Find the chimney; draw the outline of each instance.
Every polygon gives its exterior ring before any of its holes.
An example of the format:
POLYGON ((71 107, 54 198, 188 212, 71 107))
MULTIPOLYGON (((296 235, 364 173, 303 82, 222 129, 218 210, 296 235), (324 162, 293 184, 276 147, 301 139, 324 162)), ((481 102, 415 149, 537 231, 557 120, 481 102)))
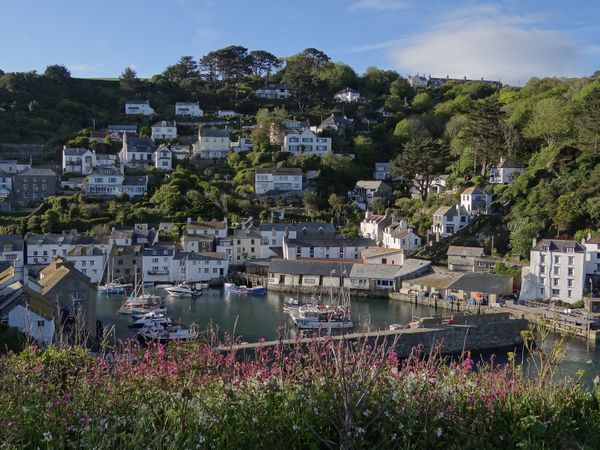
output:
POLYGON ((190 224, 192 221, 190 217, 188 217, 187 220, 187 224, 190 224))
POLYGON ((537 239, 534 237, 532 240, 532 248, 536 246, 537 244, 537 239))

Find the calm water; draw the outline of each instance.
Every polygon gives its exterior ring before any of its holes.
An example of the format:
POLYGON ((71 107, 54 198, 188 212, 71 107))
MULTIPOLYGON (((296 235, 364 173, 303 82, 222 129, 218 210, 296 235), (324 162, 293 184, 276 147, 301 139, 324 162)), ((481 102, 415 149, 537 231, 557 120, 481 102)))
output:
MULTIPOLYGON (((217 325, 220 333, 227 332, 247 342, 255 342, 262 338, 269 340, 278 338, 278 328, 283 326, 285 337, 294 337, 296 332, 287 313, 283 312, 282 306, 289 298, 291 294, 270 292, 263 296, 247 296, 224 293, 221 289, 207 289, 202 296, 195 299, 168 297, 162 289, 155 292, 166 301, 168 316, 185 325, 196 324, 201 331, 208 328, 210 324, 217 325)), ((445 313, 445 309, 436 311, 432 308, 421 306, 414 307, 406 303, 385 299, 367 299, 358 297, 351 299, 351 313, 355 326, 355 331, 386 329, 393 323, 406 324, 411 321, 413 316, 421 317, 445 313)), ((560 372, 565 375, 575 377, 575 373, 582 368, 585 372, 582 381, 590 385, 595 375, 600 373, 600 346, 587 348, 585 342, 578 340, 570 340, 566 346, 566 353, 560 372)), ((122 338, 135 337, 135 331, 127 327, 131 320, 130 316, 118 315, 117 311, 122 302, 122 297, 112 297, 100 296, 97 303, 97 318, 102 321, 105 328, 114 325, 117 337, 122 338)), ((488 360, 493 352, 478 353, 476 358, 488 360)), ((497 352, 497 362, 503 362, 507 360, 505 352, 497 352)))

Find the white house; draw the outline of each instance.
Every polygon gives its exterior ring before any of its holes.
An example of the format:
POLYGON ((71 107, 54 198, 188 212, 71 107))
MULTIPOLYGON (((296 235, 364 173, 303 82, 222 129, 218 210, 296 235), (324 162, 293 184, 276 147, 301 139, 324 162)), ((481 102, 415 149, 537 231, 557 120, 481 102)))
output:
POLYGON ((101 282, 103 277, 107 260, 107 256, 108 252, 100 247, 92 244, 90 245, 78 245, 66 253, 65 259, 73 264, 77 270, 89 277, 91 282, 96 284, 101 282))
POLYGON ((163 120, 158 122, 157 122, 151 126, 151 139, 154 140, 160 139, 162 140, 177 139, 177 129, 176 124, 177 123, 163 120))
POLYGON ((449 236, 470 223, 471 217, 467 211, 463 206, 457 204, 453 206, 442 206, 435 211, 433 215, 433 220, 432 231, 440 237, 445 237, 449 236))
POLYGON ((375 240, 378 245, 383 242, 383 230, 392 223, 392 217, 387 215, 388 214, 382 215, 373 214, 370 210, 366 210, 364 219, 360 222, 360 233, 362 237, 375 240))
POLYGON ((10 263, 14 269, 14 274, 17 280, 23 280, 24 276, 25 257, 24 250, 24 239, 19 235, 12 235, 2 234, 0 237, 0 261, 5 261, 10 263))
POLYGON ((600 277, 600 235, 594 237, 588 236, 588 238, 584 240, 584 244, 586 249, 585 265, 586 263, 585 273, 589 276, 596 277, 600 277))
POLYGON ((302 191, 302 179, 303 177, 302 170, 298 168, 278 168, 274 169, 264 168, 257 168, 255 175, 255 194, 260 195, 274 191, 302 191))
POLYGON ((11 175, 17 174, 22 172, 31 168, 31 164, 20 164, 15 160, 0 160, 0 172, 11 175))
POLYGON ((137 168, 147 167, 148 166, 153 165, 153 155, 155 150, 155 146, 152 140, 148 138, 144 138, 129 136, 129 133, 123 133, 123 140, 122 149, 119 155, 119 157, 122 164, 128 167, 137 168))
POLYGON ((51 345, 53 342, 56 329, 54 320, 55 308, 51 300, 47 298, 40 293, 28 286, 24 286, 21 282, 17 281, 2 290, 0 301, 5 302, 6 301, 11 302, 7 308, 8 314, 6 315, 9 326, 17 329, 40 344, 51 345))
POLYGON ((217 239, 227 238, 228 226, 227 217, 224 217, 223 221, 218 221, 214 220, 210 221, 192 221, 190 217, 187 219, 186 228, 186 233, 190 235, 205 236, 211 236, 217 239))
POLYGON ((117 170, 120 168, 118 159, 118 155, 108 154, 96 154, 96 163, 95 167, 100 171, 109 170, 117 170))
POLYGON ((345 103, 355 102, 359 100, 361 96, 359 91, 347 87, 339 91, 334 94, 334 100, 341 102, 347 102, 345 103))
POLYGON ((425 77, 418 74, 411 76, 408 78, 408 82, 412 88, 416 90, 416 91, 420 91, 425 90, 428 86, 428 79, 425 77))
POLYGON ((283 243, 283 258, 292 260, 305 258, 318 259, 359 259, 365 249, 376 246, 376 242, 372 239, 360 238, 308 238, 292 239, 284 238, 283 243))
POLYGON ((179 271, 179 267, 173 263, 176 250, 174 246, 154 245, 144 249, 142 256, 142 268, 143 278, 145 282, 169 282, 184 281, 184 278, 177 278, 179 271))
POLYGON ((375 163, 375 167, 373 175, 373 179, 378 180, 386 180, 391 178, 391 168, 392 164, 389 162, 378 162, 380 163, 375 163))
POLYGON ((222 159, 226 158, 227 154, 230 150, 230 134, 228 130, 213 128, 200 127, 198 134, 198 141, 193 144, 193 155, 198 158, 205 159, 222 159))
POLYGON ((96 166, 96 152, 85 148, 69 148, 63 145, 62 156, 62 167, 63 173, 70 173, 82 175, 87 175, 93 172, 93 171, 96 166))
POLYGON ((332 149, 332 139, 328 137, 323 137, 318 135, 308 128, 301 130, 295 130, 295 129, 286 131, 284 137, 284 143, 282 147, 282 151, 294 154, 305 153, 313 153, 321 156, 332 149))
POLYGON ((290 97, 291 93, 286 83, 281 83, 279 84, 271 84, 267 86, 263 86, 256 90, 256 94, 259 98, 268 99, 286 99, 290 97))
POLYGON ((408 254, 422 246, 422 239, 412 229, 408 227, 408 222, 402 219, 401 221, 392 223, 384 229, 383 236, 383 247, 403 250, 408 254))
POLYGON ((245 229, 235 229, 233 237, 233 260, 236 265, 244 264, 248 260, 257 259, 261 259, 263 248, 261 245, 261 235, 259 230, 252 227, 249 227, 245 229))
POLYGON ((468 213, 475 215, 482 213, 488 213, 492 202, 492 194, 485 190, 474 186, 467 189, 461 193, 461 206, 465 208, 468 213))
POLYGON ((153 108, 150 105, 148 100, 143 101, 127 101, 125 104, 125 114, 128 115, 145 115, 145 116, 153 114, 154 112, 153 108))
POLYGON ((384 202, 388 201, 391 198, 392 190, 390 186, 380 180, 360 180, 356 182, 354 189, 348 192, 349 201, 354 203, 361 209, 365 210, 368 206, 372 204, 374 200, 379 199, 384 202))
POLYGON ((247 137, 240 137, 237 142, 231 142, 230 145, 230 149, 236 153, 250 151, 252 150, 254 146, 252 143, 251 139, 247 137))
POLYGON ((167 171, 172 170, 172 162, 173 158, 172 151, 169 145, 163 145, 165 144, 159 146, 153 154, 153 161, 156 168, 160 170, 167 171))
POLYGON ((542 239, 538 244, 534 240, 534 245, 530 253, 530 263, 529 272, 537 277, 537 288, 536 297, 542 299, 560 300, 571 304, 582 299, 585 280, 585 247, 573 240, 542 239))
POLYGON ((68 234, 51 234, 49 233, 41 235, 33 234, 28 234, 25 239, 26 245, 26 265, 46 265, 51 263, 54 258, 59 257, 64 257, 74 248, 79 245, 95 245, 107 252, 110 248, 110 244, 101 241, 92 237, 81 235, 75 230, 71 230, 68 234))
POLYGON ((229 264, 228 255, 224 253, 212 252, 194 253, 178 252, 175 253, 174 260, 175 266, 179 268, 176 278, 171 281, 181 280, 185 280, 192 283, 197 282, 205 282, 223 279, 228 276, 229 264))
POLYGON ((404 250, 392 248, 374 247, 366 248, 362 253, 362 259, 365 264, 373 264, 394 265, 403 266, 406 254, 404 250))
POLYGON ((233 117, 237 114, 236 113, 234 110, 218 110, 216 113, 217 116, 226 118, 233 117))
POLYGON ((147 191, 148 176, 129 176, 123 175, 119 170, 104 170, 101 172, 95 172, 88 176, 85 180, 82 188, 86 196, 93 197, 114 197, 120 194, 126 194, 130 197, 134 197, 142 195, 147 191))
POLYGON ((175 107, 175 115, 179 116, 202 117, 204 114, 203 110, 199 107, 199 102, 176 102, 175 107))
POLYGON ((502 157, 497 165, 491 167, 490 172, 490 177, 489 182, 492 184, 506 184, 510 183, 520 174, 525 170, 523 165, 508 158, 502 157))

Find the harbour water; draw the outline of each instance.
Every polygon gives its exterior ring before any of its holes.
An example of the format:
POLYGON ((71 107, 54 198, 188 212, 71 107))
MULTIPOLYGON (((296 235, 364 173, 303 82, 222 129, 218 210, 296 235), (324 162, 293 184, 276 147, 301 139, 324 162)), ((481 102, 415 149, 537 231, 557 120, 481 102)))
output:
MULTIPOLYGON (((167 308, 167 316, 185 325, 196 324, 199 330, 205 330, 210 326, 217 327, 221 337, 227 332, 244 342, 255 342, 263 338, 267 340, 278 339, 280 330, 285 337, 295 337, 296 331, 288 315, 283 310, 283 304, 289 299, 290 294, 269 292, 264 296, 251 296, 224 293, 222 289, 206 289, 203 296, 192 299, 168 297, 164 291, 159 289, 155 292, 164 298, 167 308)), ((439 314, 448 314, 447 310, 438 310, 425 306, 414 306, 401 301, 376 298, 352 297, 351 302, 351 315, 355 325, 354 331, 361 331, 387 329, 390 324, 406 324, 416 317, 424 317, 439 314)), ((581 381, 590 385, 593 379, 600 371, 600 347, 589 346, 581 340, 571 339, 566 343, 565 356, 559 373, 575 378, 576 371, 581 370, 585 372, 581 381)), ((99 296, 97 303, 97 317, 106 329, 114 326, 116 337, 123 339, 135 337, 135 331, 128 327, 131 320, 130 316, 116 314, 123 301, 123 296, 99 296)), ((507 362, 506 350, 497 352, 487 352, 475 355, 476 359, 488 360, 495 353, 497 362, 507 362)), ((309 301, 309 296, 300 296, 305 300, 309 301)))

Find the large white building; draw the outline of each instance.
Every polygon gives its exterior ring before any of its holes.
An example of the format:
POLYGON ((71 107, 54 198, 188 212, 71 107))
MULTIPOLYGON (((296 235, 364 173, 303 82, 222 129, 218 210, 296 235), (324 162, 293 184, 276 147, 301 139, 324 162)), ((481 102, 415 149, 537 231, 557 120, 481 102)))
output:
POLYGON ((316 154, 320 156, 332 149, 332 138, 319 136, 308 128, 301 130, 289 130, 285 132, 284 141, 282 148, 282 152, 288 152, 294 154, 306 153, 311 154, 316 154))
POLYGON ((106 252, 110 250, 111 245, 107 242, 103 242, 97 239, 88 236, 80 235, 75 229, 66 234, 45 234, 41 235, 33 234, 28 234, 25 239, 26 243, 26 265, 49 265, 55 257, 64 257, 78 245, 94 245, 106 252))
POLYGON ((153 165, 153 156, 156 147, 151 139, 130 136, 128 133, 123 133, 123 140, 122 149, 119 154, 119 158, 122 164, 128 167, 135 168, 142 168, 153 165))
POLYGON ((228 274, 229 262, 226 254, 214 252, 199 253, 180 251, 173 246, 155 245, 144 250, 142 258, 143 275, 146 282, 177 282, 186 281, 191 283, 200 282, 206 282, 225 278, 228 274))
POLYGON ((143 101, 127 101, 125 104, 125 114, 128 115, 145 115, 145 116, 153 114, 154 112, 153 108, 150 105, 148 100, 143 101))
POLYGON ((175 122, 172 122, 163 120, 153 124, 151 127, 151 139, 154 140, 160 139, 161 140, 168 140, 177 138, 177 127, 175 122))
POLYGON ((179 116, 202 117, 204 114, 203 110, 199 107, 199 102, 176 102, 175 107, 175 115, 179 116))
POLYGON ((69 148, 63 145, 62 156, 62 167, 63 173, 71 173, 81 175, 88 175, 92 173, 97 164, 95 151, 84 148, 69 148))
POLYGON ((205 159, 222 159, 226 158, 227 154, 230 150, 230 134, 228 130, 213 128, 200 127, 198 134, 198 141, 193 144, 193 155, 198 158, 205 159))
POLYGON ((560 300, 567 303, 573 303, 582 299, 585 280, 585 247, 573 240, 542 239, 539 243, 535 242, 530 254, 530 263, 529 272, 534 275, 537 282, 537 293, 529 292, 527 296, 541 299, 560 300))
POLYGON ((78 245, 66 253, 65 259, 73 264, 77 270, 89 277, 91 282, 96 284, 101 282, 103 277, 106 265, 108 252, 100 246, 91 244, 89 245, 78 245))
POLYGON ((334 100, 341 102, 349 103, 359 101, 361 96, 359 91, 347 87, 341 90, 334 94, 334 100))
POLYGON ((114 197, 120 194, 126 194, 130 197, 134 197, 142 195, 147 191, 148 176, 135 176, 123 175, 119 170, 111 169, 92 173, 85 179, 82 189, 86 196, 93 197, 114 197))
POLYGON ((443 206, 438 208, 433 215, 433 220, 432 231, 440 237, 446 237, 451 235, 470 223, 472 217, 463 206, 457 204, 453 206, 443 206))
POLYGON ((376 242, 372 239, 360 238, 307 238, 293 239, 284 238, 283 243, 283 258, 292 260, 295 259, 359 259, 365 249, 376 246, 376 242))
POLYGON ((387 215, 388 214, 382 215, 373 214, 372 211, 367 210, 365 213, 365 217, 360 224, 360 235, 365 238, 373 239, 379 244, 383 243, 383 233, 386 227, 392 223, 392 217, 387 215))
POLYGON ((256 90, 256 94, 259 98, 268 99, 286 99, 291 97, 291 93, 286 83, 281 83, 279 84, 271 84, 267 86, 262 86, 256 90))
POLYGON ((260 195, 270 192, 277 191, 302 191, 302 179, 303 177, 302 170, 298 168, 279 168, 275 169, 263 168, 257 168, 255 175, 255 194, 260 195))
POLYGON ((222 239, 227 237, 228 231, 228 224, 227 217, 224 217, 223 221, 218 221, 214 220, 208 221, 192 221, 191 218, 187 218, 186 228, 186 232, 188 235, 201 236, 210 236, 216 239, 222 239))
POLYGON ((470 214, 474 215, 482 213, 489 213, 490 208, 492 201, 492 193, 478 187, 470 187, 461 193, 461 206, 470 214))

